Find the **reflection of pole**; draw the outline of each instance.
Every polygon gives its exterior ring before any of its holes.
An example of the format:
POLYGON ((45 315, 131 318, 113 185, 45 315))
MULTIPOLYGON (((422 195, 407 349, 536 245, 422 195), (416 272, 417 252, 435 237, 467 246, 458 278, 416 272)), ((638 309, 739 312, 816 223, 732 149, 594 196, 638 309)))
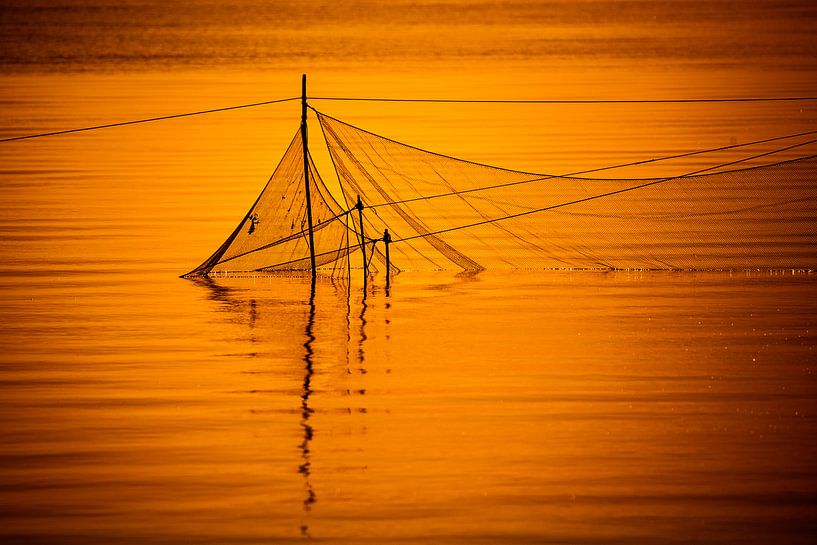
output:
POLYGON ((366 253, 365 237, 362 212, 363 210, 363 205, 359 194, 357 198, 356 208, 358 211, 360 235, 360 240, 362 255, 364 275, 364 289, 366 285, 368 276, 368 263, 366 253))
MULTIPOLYGON (((297 471, 304 476, 306 488, 306 497, 303 502, 303 508, 305 512, 310 511, 312 506, 317 500, 310 481, 311 471, 311 452, 310 447, 314 432, 314 429, 310 422, 310 418, 313 412, 309 405, 310 397, 314 391, 311 382, 314 374, 313 365, 314 351, 313 347, 316 337, 313 331, 316 311, 315 302, 316 280, 312 278, 309 302, 309 312, 305 332, 306 340, 303 345, 305 352, 304 356, 305 370, 301 398, 301 426, 303 430, 303 440, 300 445, 302 462, 297 471)), ((308 526, 305 521, 301 526, 301 533, 308 536, 308 526)))
POLYGON ((306 75, 302 75, 302 108, 301 131, 303 152, 304 168, 305 195, 308 226, 308 239, 310 254, 312 277, 316 278, 316 265, 314 245, 313 224, 310 190, 309 173, 308 146, 307 123, 306 75))
POLYGON ((389 249, 391 241, 391 237, 389 233, 388 229, 384 229, 383 239, 385 247, 386 273, 386 289, 388 290, 390 286, 390 256, 389 249))

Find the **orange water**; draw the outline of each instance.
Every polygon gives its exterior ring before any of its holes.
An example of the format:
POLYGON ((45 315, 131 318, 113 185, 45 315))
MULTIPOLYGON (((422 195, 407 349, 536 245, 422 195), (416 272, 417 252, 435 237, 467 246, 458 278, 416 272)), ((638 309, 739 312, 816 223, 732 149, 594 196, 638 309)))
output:
MULTIPOLYGON (((0 461, 0 535, 9 543, 265 543, 312 539, 333 543, 809 543, 817 528, 816 276, 793 271, 717 273, 411 273, 397 276, 388 298, 378 277, 364 303, 359 284, 320 279, 311 307, 309 281, 283 277, 190 282, 176 278, 209 256, 247 210, 298 127, 299 104, 292 103, 0 145, 0 461)), ((535 3, 218 3, 78 2, 73 7, 3 3, 0 90, 0 137, 296 96, 301 72, 309 73, 310 95, 499 98, 677 98, 810 95, 817 86, 813 5, 809 2, 584 2, 535 3)), ((558 173, 816 129, 814 103, 507 106, 353 103, 312 100, 314 107, 387 136, 456 156, 528 171, 558 173)), ((710 164, 696 158, 666 166, 621 171, 620 175, 676 174, 710 164)), ((313 151, 326 179, 332 174, 313 126, 313 151)))

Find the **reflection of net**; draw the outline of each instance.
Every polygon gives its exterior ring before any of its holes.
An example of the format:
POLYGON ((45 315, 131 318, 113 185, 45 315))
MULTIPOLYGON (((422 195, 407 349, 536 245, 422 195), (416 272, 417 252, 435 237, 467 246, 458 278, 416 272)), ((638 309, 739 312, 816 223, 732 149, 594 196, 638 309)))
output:
MULTIPOLYGON (((348 255, 359 250, 360 227, 357 210, 348 210, 360 194, 365 205, 363 227, 367 237, 379 238, 387 228, 394 242, 391 246, 392 266, 403 270, 509 268, 632 268, 673 269, 814 268, 817 263, 815 224, 817 220, 817 156, 730 171, 668 179, 603 179, 550 176, 496 168, 432 153, 381 137, 320 113, 318 117, 343 191, 334 199, 309 160, 317 264, 326 274, 361 266, 359 254, 351 263, 348 255), (583 200, 611 192, 604 198, 583 200)), ((297 134, 260 197, 225 244, 193 273, 306 270, 310 267, 303 182, 303 146, 297 134)), ((367 241, 366 252, 373 266, 383 262, 382 245, 367 241)))

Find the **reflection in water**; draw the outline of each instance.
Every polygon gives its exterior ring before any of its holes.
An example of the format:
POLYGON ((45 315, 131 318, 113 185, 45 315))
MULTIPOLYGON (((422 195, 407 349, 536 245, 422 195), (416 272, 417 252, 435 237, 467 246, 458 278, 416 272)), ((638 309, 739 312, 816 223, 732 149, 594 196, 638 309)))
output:
MULTIPOLYGON (((305 371, 301 401, 301 426, 303 430, 303 440, 299 447, 301 451, 302 463, 297 470, 304 476, 306 491, 306 497, 303 502, 304 512, 310 511, 312 505, 317 500, 310 479, 311 474, 310 445, 315 431, 309 421, 313 411, 309 406, 309 399, 313 392, 311 383, 313 375, 313 359, 314 353, 313 344, 316 338, 313 330, 315 319, 315 301, 316 281, 313 276, 311 283, 309 302, 309 312, 305 332, 306 340, 303 345, 305 350, 304 360, 305 364, 305 371)), ((308 525, 304 522, 301 526, 301 531, 304 536, 309 536, 308 525)))
MULTIPOLYGON (((314 375, 316 302, 316 279, 311 279, 308 308, 304 329, 303 356, 304 372, 300 395, 300 426, 302 430, 302 437, 298 447, 301 459, 297 472, 304 477, 305 495, 302 502, 303 513, 309 513, 317 500, 311 480, 312 470, 311 458, 312 454, 311 444, 314 436, 314 426, 310 420, 315 411, 310 405, 310 399, 314 392, 312 383, 314 375)), ((245 290, 220 284, 208 277, 198 277, 191 279, 194 283, 207 289, 207 298, 219 304, 221 310, 229 313, 232 321, 237 321, 251 330, 255 329, 260 320, 259 303, 255 297, 242 297, 245 290)), ((348 295, 346 302, 347 307, 346 340, 351 341, 351 328, 349 320, 351 306, 348 295)), ((308 524, 302 520, 300 531, 303 536, 310 537, 308 524)), ((254 343, 259 340, 253 335, 249 340, 254 343)), ((253 394, 263 389, 252 389, 253 394)), ((339 287, 333 283, 336 293, 339 287)), ((347 343, 347 362, 349 352, 347 343)), ((273 311, 267 315, 276 315, 273 311)), ((263 337, 263 331, 258 334, 263 337)))
MULTIPOLYGON (((392 354, 389 344, 394 333, 399 338, 404 332, 392 331, 391 321, 397 301, 380 287, 369 283, 366 292, 339 279, 311 280, 308 288, 304 278, 194 279, 195 284, 207 288, 206 298, 216 303, 222 319, 239 326, 239 338, 253 342, 252 358, 264 354, 257 362, 270 363, 270 351, 278 349, 281 342, 287 340, 287 348, 283 352, 298 380, 298 412, 297 464, 283 459, 273 470, 292 475, 297 471, 300 484, 290 492, 289 501, 301 513, 293 525, 302 537, 312 539, 318 531, 325 538, 326 530, 319 525, 324 517, 333 515, 346 500, 338 502, 338 490, 357 489, 372 478, 367 473, 371 463, 389 463, 370 448, 363 449, 372 425, 378 430, 384 414, 390 420, 394 417, 390 407, 382 405, 385 377, 393 374, 392 354), (316 376, 329 376, 325 395, 317 396, 316 376), (315 451, 316 418, 330 441, 322 441, 315 451), (313 472, 316 451, 323 462, 329 460, 328 471, 313 472), (340 450, 344 454, 342 463, 331 462, 340 450), (319 497, 321 501, 321 511, 314 510, 319 497), (309 289, 308 299, 303 297, 305 289, 309 289), (342 480, 331 484, 338 474, 342 480), (346 415, 339 422, 336 415, 346 415)), ((410 301, 416 304, 427 298, 453 297, 478 279, 473 273, 453 276, 433 276, 425 284, 423 295, 398 293, 399 302, 410 301)), ((253 414, 292 414, 291 398, 265 399, 264 409, 253 414), (281 409, 270 409, 280 402, 281 409)), ((255 395, 276 394, 290 395, 291 390, 280 389, 272 390, 253 384, 250 393, 255 395)), ((287 377, 262 371, 270 382, 287 377)))
MULTIPOLYGON (((368 284, 366 289, 360 290, 359 309, 353 309, 353 291, 349 283, 333 278, 326 285, 321 284, 321 290, 330 285, 337 302, 332 303, 332 297, 321 299, 323 305, 327 305, 328 320, 319 319, 317 298, 318 284, 316 280, 311 280, 306 314, 292 320, 285 317, 288 310, 303 309, 303 300, 290 300, 284 292, 266 290, 262 282, 248 284, 241 280, 236 280, 237 286, 227 285, 211 278, 192 278, 194 283, 207 289, 207 299, 218 303, 220 311, 226 313, 230 322, 246 326, 251 332, 250 342, 266 345, 266 340, 296 333, 284 333, 280 328, 299 323, 302 316, 306 323, 297 335, 303 338, 302 349, 303 377, 299 391, 301 436, 298 445, 300 456, 297 472, 302 478, 305 493, 300 502, 303 515, 299 529, 302 536, 311 538, 310 525, 307 518, 318 498, 313 483, 313 441, 316 432, 314 419, 316 348, 319 336, 326 337, 324 344, 335 336, 344 346, 334 345, 343 351, 333 357, 345 362, 345 374, 355 381, 352 376, 366 375, 366 344, 370 337, 368 330, 373 324, 368 316, 371 312, 370 300, 380 292, 368 284), (340 317, 339 309, 344 315, 340 322, 332 319, 340 317)), ((346 414, 367 414, 367 408, 353 400, 367 394, 365 385, 351 384, 342 390, 348 399, 339 410, 346 414)), ((325 362, 327 371, 331 371, 333 355, 329 352, 319 358, 325 362)), ((260 346, 252 355, 266 352, 266 346, 260 346)), ((263 392, 263 388, 252 388, 253 393, 263 392)), ((384 300, 386 310, 391 306, 388 300, 384 300)), ((304 285, 296 281, 298 288, 304 285)))
MULTIPOLYGON (((194 284, 205 287, 208 293, 206 298, 219 304, 223 310, 231 313, 241 323, 246 323, 251 330, 255 329, 258 318, 258 312, 257 303, 255 298, 244 300, 240 297, 238 289, 220 284, 209 277, 195 277, 190 279, 194 284)), ((251 336, 250 339, 253 343, 256 341, 255 337, 251 336)))
POLYGON ((349 301, 346 286, 319 278, 312 294, 308 278, 262 277, 193 283, 133 277, 113 303, 92 294, 100 290, 96 276, 82 289, 60 278, 56 294, 51 280, 22 278, 43 301, 5 301, 18 320, 0 331, 6 341, 13 328, 28 335, 25 347, 4 344, 21 361, 3 369, 3 436, 0 541, 12 543, 274 543, 313 538, 328 543, 352 542, 450 545, 475 542, 665 543, 667 535, 695 543, 812 543, 817 502, 815 395, 814 275, 598 273, 488 273, 475 282, 443 275, 401 275, 390 298, 370 290, 363 310, 358 283, 349 301), (133 338, 156 342, 134 354, 133 338))
POLYGON ((218 303, 229 310, 236 310, 236 307, 240 305, 240 301, 234 297, 235 291, 233 288, 219 284, 210 277, 204 276, 199 276, 188 279, 195 284, 204 287, 208 290, 207 298, 218 303))
MULTIPOLYGON (((351 374, 350 361, 351 363, 351 282, 345 282, 346 290, 345 305, 345 311, 344 315, 345 321, 345 338, 346 342, 345 351, 345 365, 347 374, 351 374)), ((333 286, 337 287, 333 278, 333 286)))
POLYGON ((361 302, 361 308, 359 317, 360 325, 360 330, 358 348, 358 361, 359 365, 358 370, 361 374, 365 374, 366 370, 364 366, 364 344, 367 339, 365 328, 367 323, 365 315, 368 307, 365 288, 364 287, 363 296, 361 302))

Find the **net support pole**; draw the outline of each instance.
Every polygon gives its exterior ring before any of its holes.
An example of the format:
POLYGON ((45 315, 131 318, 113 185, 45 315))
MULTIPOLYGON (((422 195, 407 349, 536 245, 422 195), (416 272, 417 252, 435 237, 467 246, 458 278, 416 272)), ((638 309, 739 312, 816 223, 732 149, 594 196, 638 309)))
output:
POLYGON ((388 228, 384 230, 383 238, 385 249, 386 273, 386 282, 385 284, 387 291, 390 287, 390 249, 391 237, 388 228))
POLYGON ((308 228, 308 239, 310 255, 312 278, 315 279, 317 274, 314 244, 313 222, 311 202, 309 174, 308 144, 307 123, 307 105, 306 82, 306 74, 302 74, 302 95, 301 99, 302 105, 301 130, 303 153, 305 193, 308 228))
POLYGON ((368 262, 366 254, 366 245, 363 221, 363 205, 360 196, 358 195, 355 207, 358 211, 360 235, 360 241, 362 256, 364 276, 364 289, 368 278, 368 262))

